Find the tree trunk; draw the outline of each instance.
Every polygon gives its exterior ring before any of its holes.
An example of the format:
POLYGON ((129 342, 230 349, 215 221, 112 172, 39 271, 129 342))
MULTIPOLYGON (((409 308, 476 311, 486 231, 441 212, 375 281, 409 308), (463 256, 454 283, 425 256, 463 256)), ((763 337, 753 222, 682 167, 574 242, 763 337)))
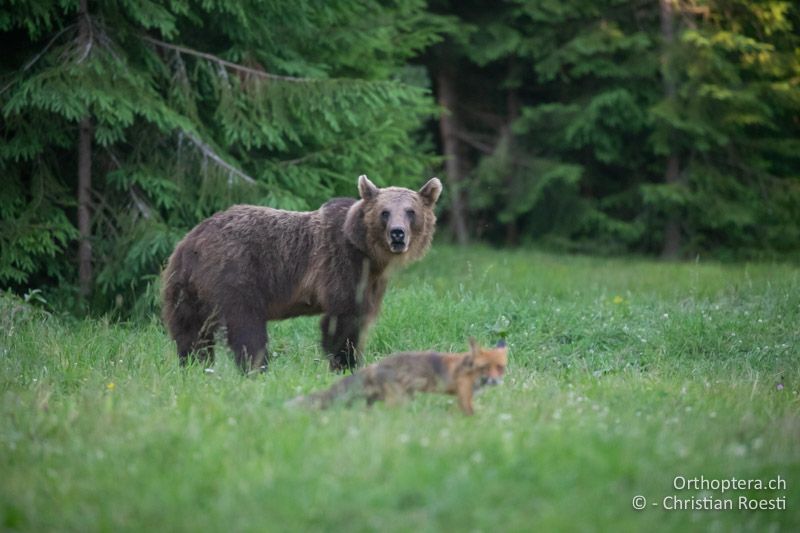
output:
MULTIPOLYGON (((679 257, 682 246, 682 240, 680 220, 678 215, 674 213, 669 215, 665 226, 664 235, 664 241, 662 251, 662 258, 667 259, 675 259, 679 257)), ((665 178, 666 184, 672 184, 680 181, 679 166, 680 162, 677 154, 673 153, 668 156, 665 178)))
POLYGON ((450 209, 451 226, 456 240, 461 245, 468 243, 468 235, 465 210, 466 202, 466 192, 464 188, 464 167, 462 157, 462 152, 457 134, 458 128, 456 111, 456 98, 454 81, 450 72, 442 68, 437 75, 439 104, 444 110, 440 119, 440 132, 445 160, 445 170, 449 183, 452 187, 450 209))
MULTIPOLYGON (((516 164, 513 159, 515 154, 514 140, 514 136, 511 128, 514 121, 519 117, 521 104, 516 89, 510 88, 506 94, 507 116, 507 123, 501 128, 500 143, 503 137, 507 138, 508 154, 512 159, 508 168, 508 173, 505 180, 506 193, 510 195, 515 190, 514 186, 514 175, 516 171, 516 164)), ((506 230, 505 241, 507 246, 516 246, 519 242, 519 231, 518 222, 515 217, 507 223, 506 230)), ((513 63, 511 63, 509 70, 513 69, 513 63)))
POLYGON ((92 269, 91 222, 90 199, 91 183, 92 127, 90 118, 86 117, 80 121, 78 155, 78 214, 77 218, 80 241, 78 254, 79 264, 79 294, 84 298, 90 296, 93 276, 92 269))
MULTIPOLYGON (((676 98, 676 89, 670 66, 670 53, 675 40, 674 29, 673 0, 659 0, 660 8, 660 21, 662 41, 662 51, 661 60, 663 87, 665 97, 668 102, 673 103, 676 98)), ((680 219, 679 214, 673 212, 668 215, 664 230, 664 239, 662 251, 662 258, 669 259, 675 259, 679 256, 682 246, 682 239, 680 219)), ((674 145, 668 156, 664 180, 667 185, 680 183, 680 157, 674 145)))
MULTIPOLYGON (((79 248, 78 252, 79 270, 79 295, 85 299, 91 294, 93 274, 92 269, 91 222, 91 201, 90 197, 92 184, 91 166, 92 156, 92 127, 91 118, 87 115, 79 121, 78 154, 78 204, 77 219, 79 234, 79 248)), ((90 37, 90 33, 88 13, 88 0, 81 0, 79 10, 79 39, 82 44, 87 42, 90 37)))

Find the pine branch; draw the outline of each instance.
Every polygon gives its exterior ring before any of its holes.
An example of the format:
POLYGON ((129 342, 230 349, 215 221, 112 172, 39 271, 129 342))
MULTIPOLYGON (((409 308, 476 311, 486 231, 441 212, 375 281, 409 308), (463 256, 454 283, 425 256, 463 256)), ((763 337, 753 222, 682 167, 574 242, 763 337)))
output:
POLYGON ((488 155, 492 155, 495 152, 497 145, 489 144, 480 140, 474 135, 467 131, 459 128, 455 128, 454 132, 457 138, 483 153, 488 155))
POLYGON ((312 83, 320 80, 309 78, 303 78, 279 75, 269 73, 225 60, 215 55, 178 45, 171 44, 148 36, 142 36, 142 39, 162 48, 172 50, 180 53, 202 58, 216 63, 219 65, 232 70, 249 74, 259 77, 268 79, 300 83, 312 83))
POLYGON ((139 193, 139 189, 134 185, 130 190, 130 195, 137 209, 145 220, 151 218, 152 214, 152 209, 142 197, 139 193))
MULTIPOLYGON (((56 33, 44 47, 42 50, 23 66, 19 73, 22 73, 30 69, 49 49, 61 35, 75 26, 75 23, 70 25, 66 26, 56 33)), ((0 95, 1 95, 16 82, 19 78, 13 79, 0 90, 0 95)))
POLYGON ((458 111, 463 112, 475 119, 487 126, 494 129, 498 129, 505 125, 507 121, 507 118, 495 113, 468 108, 468 106, 459 105, 457 104, 458 111))
POLYGON ((88 11, 88 0, 81 0, 79 11, 79 29, 80 27, 79 37, 85 42, 79 43, 84 49, 81 55, 77 60, 76 63, 80 64, 87 58, 92 49, 94 40, 93 29, 93 22, 88 11))
POLYGON ((228 163, 221 157, 207 144, 191 133, 183 131, 181 133, 187 137, 201 152, 205 156, 209 158, 232 174, 251 184, 255 184, 256 180, 228 163))
POLYGON ((340 140, 337 142, 331 143, 319 150, 311 152, 299 157, 291 159, 278 161, 277 165, 283 167, 287 167, 299 165, 310 160, 321 158, 330 153, 341 153, 346 151, 346 147, 357 145, 357 143, 373 136, 375 130, 369 130, 357 135, 340 140))
POLYGON ((111 206, 105 196, 98 191, 94 190, 91 193, 93 199, 93 203, 96 208, 93 211, 93 215, 98 223, 100 222, 104 222, 106 228, 112 235, 114 239, 119 238, 120 234, 115 223, 112 219, 113 215, 109 216, 107 213, 115 214, 119 210, 111 206))

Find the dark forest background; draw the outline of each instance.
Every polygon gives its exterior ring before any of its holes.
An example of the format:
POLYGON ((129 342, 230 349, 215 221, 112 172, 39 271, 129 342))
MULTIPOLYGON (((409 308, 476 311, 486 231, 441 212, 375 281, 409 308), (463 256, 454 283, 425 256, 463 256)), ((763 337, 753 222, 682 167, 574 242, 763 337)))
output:
POLYGON ((798 260, 800 248, 800 5, 791 1, 718 0, 364 1, 57 1, 4 2, 0 10, 0 180, 0 287, 65 310, 127 314, 152 312, 159 271, 178 239, 198 221, 234 203, 247 202, 288 209, 314 209, 333 195, 356 196, 356 176, 365 173, 378 184, 417 187, 434 174, 445 180, 440 233, 458 243, 481 241, 501 246, 534 245, 562 251, 602 254, 636 253, 672 259, 688 258, 798 260))

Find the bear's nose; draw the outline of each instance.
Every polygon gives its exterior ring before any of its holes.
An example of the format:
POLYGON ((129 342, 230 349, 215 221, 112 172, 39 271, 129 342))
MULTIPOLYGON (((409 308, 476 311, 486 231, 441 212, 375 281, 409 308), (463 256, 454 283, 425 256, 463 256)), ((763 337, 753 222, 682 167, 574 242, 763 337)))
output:
POLYGON ((403 229, 397 228, 395 228, 390 230, 390 236, 392 240, 392 241, 401 242, 403 241, 405 237, 405 233, 403 229))

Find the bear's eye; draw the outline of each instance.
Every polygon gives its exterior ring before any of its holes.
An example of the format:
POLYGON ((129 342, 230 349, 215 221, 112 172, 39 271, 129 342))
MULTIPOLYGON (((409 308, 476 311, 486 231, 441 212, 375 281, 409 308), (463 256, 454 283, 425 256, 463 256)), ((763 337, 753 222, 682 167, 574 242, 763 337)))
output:
POLYGON ((416 212, 412 209, 408 209, 407 211, 406 209, 406 214, 410 221, 413 222, 414 222, 416 216, 416 212))
POLYGON ((384 222, 388 221, 390 216, 390 212, 386 210, 382 211, 380 216, 381 216, 382 221, 384 222))

